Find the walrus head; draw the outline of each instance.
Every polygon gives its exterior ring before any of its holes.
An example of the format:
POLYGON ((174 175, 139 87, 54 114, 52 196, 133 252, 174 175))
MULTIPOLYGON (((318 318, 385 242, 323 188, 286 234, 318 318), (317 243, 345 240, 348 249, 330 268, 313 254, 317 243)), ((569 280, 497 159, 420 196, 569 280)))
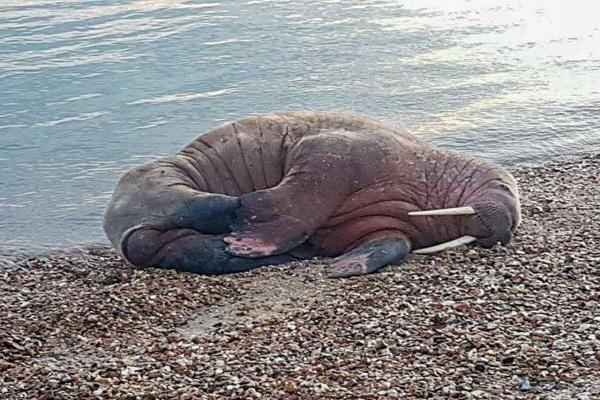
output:
POLYGON ((511 175, 506 174, 500 178, 492 180, 467 198, 464 205, 459 207, 409 212, 409 216, 458 216, 461 229, 464 235, 456 239, 433 246, 416 250, 413 252, 424 254, 431 253, 473 242, 482 247, 489 248, 499 243, 504 245, 508 244, 521 220, 519 197, 516 182, 511 175))

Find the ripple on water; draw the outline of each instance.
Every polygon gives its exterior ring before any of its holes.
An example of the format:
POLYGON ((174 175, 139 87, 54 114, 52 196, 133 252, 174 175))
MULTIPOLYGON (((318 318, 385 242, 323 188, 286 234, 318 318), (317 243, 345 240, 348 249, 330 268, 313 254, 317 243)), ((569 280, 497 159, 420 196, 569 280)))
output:
POLYGON ((98 118, 102 116, 107 114, 107 112, 93 112, 91 113, 86 113, 75 116, 63 118, 61 119, 43 122, 38 123, 37 126, 45 127, 49 127, 70 122, 79 121, 84 121, 98 118))
POLYGON ((251 39, 237 39, 233 38, 231 39, 226 39, 214 41, 204 42, 204 45, 209 46, 225 45, 229 44, 240 43, 250 43, 254 41, 251 39))
POLYGON ((137 100, 132 102, 126 103, 130 105, 149 104, 156 104, 176 102, 184 102, 207 98, 215 97, 237 92, 239 89, 231 88, 220 90, 196 93, 182 93, 165 95, 153 98, 137 100))

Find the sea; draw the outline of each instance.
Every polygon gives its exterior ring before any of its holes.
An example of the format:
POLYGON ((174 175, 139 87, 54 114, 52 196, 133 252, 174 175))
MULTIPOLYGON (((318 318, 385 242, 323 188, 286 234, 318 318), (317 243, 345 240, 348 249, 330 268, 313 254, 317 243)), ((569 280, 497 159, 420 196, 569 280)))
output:
POLYGON ((207 0, 1 0, 0 5, 0 265, 24 256, 55 249, 108 245, 101 227, 102 215, 120 175, 132 167, 175 152, 207 130, 231 120, 260 113, 289 110, 348 110, 375 117, 442 147, 466 152, 507 165, 533 163, 600 150, 600 2, 585 0, 556 1, 444 0, 340 0, 207 0))

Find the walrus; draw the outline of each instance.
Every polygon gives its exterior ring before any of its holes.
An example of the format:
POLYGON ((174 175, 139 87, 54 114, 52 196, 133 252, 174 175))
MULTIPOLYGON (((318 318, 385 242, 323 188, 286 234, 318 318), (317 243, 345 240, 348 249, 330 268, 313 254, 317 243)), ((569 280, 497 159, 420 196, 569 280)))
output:
POLYGON ((120 180, 105 213, 103 224, 107 237, 126 261, 138 267, 160 267, 211 275, 247 271, 254 268, 318 256, 330 258, 330 277, 344 277, 372 273, 389 264, 399 264, 411 253, 428 253, 471 242, 484 247, 508 243, 521 220, 519 197, 515 179, 503 168, 486 161, 435 147, 414 136, 367 117, 345 112, 283 112, 251 117, 228 123, 200 136, 176 155, 160 158, 126 172, 120 180))

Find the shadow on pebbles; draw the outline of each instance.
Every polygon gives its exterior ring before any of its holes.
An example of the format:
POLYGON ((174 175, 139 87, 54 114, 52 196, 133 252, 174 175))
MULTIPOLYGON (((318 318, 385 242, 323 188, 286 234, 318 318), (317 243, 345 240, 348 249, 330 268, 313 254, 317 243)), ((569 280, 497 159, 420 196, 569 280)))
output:
POLYGON ((0 399, 27 398, 184 398, 333 398, 494 398, 599 399, 600 393, 600 156, 591 156, 534 167, 518 167, 512 170, 521 184, 524 222, 510 247, 489 249, 463 248, 434 256, 412 257, 407 263, 373 275, 332 281, 324 277, 326 268, 320 260, 264 268, 243 274, 211 277, 153 269, 139 270, 126 267, 112 250, 102 249, 53 254, 20 260, 16 267, 0 272, 0 399))

